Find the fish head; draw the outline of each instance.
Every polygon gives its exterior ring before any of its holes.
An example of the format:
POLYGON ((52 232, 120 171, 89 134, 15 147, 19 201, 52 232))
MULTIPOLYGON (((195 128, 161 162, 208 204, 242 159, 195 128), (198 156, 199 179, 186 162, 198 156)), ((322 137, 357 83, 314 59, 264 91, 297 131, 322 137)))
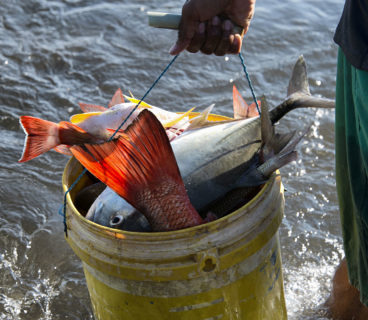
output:
POLYGON ((152 231, 151 227, 148 221, 144 215, 138 211, 134 210, 128 212, 123 210, 119 210, 111 215, 108 227, 127 231, 142 232, 148 232, 152 231))

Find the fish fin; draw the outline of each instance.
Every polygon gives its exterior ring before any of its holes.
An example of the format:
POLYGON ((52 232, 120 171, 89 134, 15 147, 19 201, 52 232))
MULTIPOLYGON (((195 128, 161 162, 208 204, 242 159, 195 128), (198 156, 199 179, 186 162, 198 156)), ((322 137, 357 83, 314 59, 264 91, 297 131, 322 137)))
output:
POLYGON ((163 123, 161 124, 165 127, 163 128, 168 128, 172 127, 182 120, 186 117, 188 117, 191 112, 196 108, 194 107, 192 108, 186 112, 180 115, 178 115, 178 117, 172 120, 163 123))
POLYGON ((56 152, 60 153, 65 155, 72 156, 72 154, 70 150, 68 149, 71 148, 67 145, 62 144, 60 145, 59 145, 53 148, 56 152))
POLYGON ((297 108, 335 108, 335 100, 333 99, 315 97, 310 94, 305 60, 304 60, 303 56, 300 56, 294 66, 291 78, 290 79, 287 94, 288 94, 287 98, 270 112, 271 119, 272 123, 276 123, 278 121, 287 113, 297 108))
POLYGON ((98 145, 85 145, 85 148, 78 146, 73 146, 71 150, 73 154, 81 163, 89 171, 132 205, 140 211, 142 206, 139 202, 139 194, 151 186, 156 186, 158 181, 173 181, 177 184, 184 186, 170 143, 161 124, 153 114, 147 110, 143 110, 125 132, 125 134, 116 139, 109 142, 98 145))
POLYGON ((295 135, 295 131, 290 132, 285 134, 276 134, 270 118, 269 110, 267 102, 264 96, 261 99, 261 131, 262 141, 261 158, 261 162, 264 162, 278 154, 291 140, 295 135))
POLYGON ((121 129, 116 132, 116 129, 106 128, 106 131, 108 131, 110 135, 110 136, 114 135, 114 138, 118 138, 120 136, 125 136, 125 131, 121 129))
POLYGON ((258 185, 265 183, 274 172, 278 169, 297 159, 297 151, 294 150, 295 147, 308 132, 310 130, 310 126, 308 126, 300 133, 302 134, 298 135, 294 132, 292 132, 292 135, 289 139, 287 144, 283 146, 282 150, 268 158, 265 162, 261 164, 257 167, 253 167, 240 177, 236 183, 237 186, 248 187, 258 185))
POLYGON ((287 164, 292 161, 295 161, 297 158, 297 153, 294 149, 301 140, 309 131, 311 126, 309 124, 298 136, 295 131, 291 133, 291 137, 286 142, 286 138, 284 143, 287 142, 277 154, 258 167, 257 170, 262 173, 263 177, 269 177, 273 172, 287 164))
POLYGON ((248 118, 248 112, 249 106, 245 101, 237 89, 235 85, 233 85, 233 103, 234 115, 234 119, 237 119, 248 118))
POLYGON ((294 93, 299 92, 308 95, 310 95, 306 65, 303 55, 301 55, 298 59, 293 68, 291 79, 290 79, 288 87, 287 94, 289 96, 294 93))
POLYGON ((310 131, 311 125, 309 125, 305 127, 301 133, 302 134, 297 135, 296 133, 291 137, 289 141, 282 149, 279 153, 282 154, 288 153, 292 151, 305 135, 310 131))
POLYGON ((90 104, 83 103, 79 103, 79 105, 81 109, 84 113, 97 112, 103 112, 107 110, 108 109, 102 106, 90 104))
MULTIPOLYGON (((247 118, 250 118, 259 116, 259 114, 257 106, 255 102, 254 102, 249 105, 247 118)), ((261 101, 259 100, 257 100, 258 105, 261 109, 261 101)))
POLYGON ((270 119, 268 104, 264 95, 261 99, 261 117, 260 115, 261 121, 261 131, 262 143, 266 146, 267 146, 273 142, 274 132, 274 128, 270 119))
POLYGON ((265 179, 268 179, 271 175, 274 172, 292 161, 295 161, 297 158, 297 151, 292 150, 292 151, 283 154, 279 154, 271 158, 261 165, 256 169, 265 179))
POLYGON ((29 116, 20 116, 20 123, 26 135, 23 152, 21 157, 17 162, 25 162, 30 160, 46 152, 60 144, 59 135, 59 125, 53 122, 29 116))
POLYGON ((102 114, 102 112, 90 112, 88 113, 76 114, 70 117, 70 121, 74 124, 76 124, 84 121, 89 118, 93 116, 96 116, 102 114))
POLYGON ((188 128, 188 130, 190 130, 198 128, 204 126, 207 122, 208 124, 208 117, 209 115, 212 111, 215 104, 212 104, 208 107, 196 117, 192 119, 191 118, 191 122, 188 128))
POLYGON ((274 154, 281 152, 281 151, 286 145, 290 143, 290 142, 296 134, 296 131, 294 130, 289 132, 280 134, 276 133, 274 137, 275 141, 273 144, 274 154))
POLYGON ((236 180, 234 184, 235 188, 240 188, 253 187, 258 186, 267 182, 273 172, 291 162, 297 160, 297 152, 294 150, 289 151, 291 152, 282 153, 275 155, 260 165, 258 167, 254 166, 250 168, 236 180))
POLYGON ((115 93, 112 98, 108 105, 108 108, 110 108, 114 106, 115 105, 119 104, 124 103, 124 96, 121 89, 119 87, 115 93))
POLYGON ((138 99, 132 98, 134 97, 129 97, 125 95, 123 96, 129 101, 136 104, 140 103, 139 106, 141 108, 148 108, 148 109, 152 108, 152 106, 145 102, 138 99))

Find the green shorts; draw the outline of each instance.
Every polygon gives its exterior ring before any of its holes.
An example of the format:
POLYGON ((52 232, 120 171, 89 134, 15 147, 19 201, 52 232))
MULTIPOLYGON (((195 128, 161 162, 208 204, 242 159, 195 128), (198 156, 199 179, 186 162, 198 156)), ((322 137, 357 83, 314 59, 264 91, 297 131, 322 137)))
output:
POLYGON ((339 48, 336 85, 336 109, 335 128, 336 150, 336 178, 344 245, 350 282, 360 291, 361 301, 368 307, 368 72, 354 68, 346 59, 343 52, 339 48))

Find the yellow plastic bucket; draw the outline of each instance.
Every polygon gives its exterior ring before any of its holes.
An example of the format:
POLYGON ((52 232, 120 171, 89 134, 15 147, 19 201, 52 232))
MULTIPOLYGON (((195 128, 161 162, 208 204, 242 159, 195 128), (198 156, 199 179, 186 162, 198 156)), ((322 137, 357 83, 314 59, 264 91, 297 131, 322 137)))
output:
MULTIPOLYGON (((249 203, 232 213, 218 220, 202 225, 177 231, 152 233, 127 232, 103 227, 84 218, 75 207, 73 201, 77 192, 92 183, 88 175, 84 175, 67 196, 67 219, 68 233, 67 242, 82 261, 95 318, 100 320, 121 319, 151 319, 184 319, 194 320, 201 319, 229 319, 270 320, 287 319, 284 296, 282 270, 278 230, 283 216, 284 206, 283 188, 280 176, 274 175, 262 189, 249 203)), ((68 189, 82 171, 80 164, 73 157, 65 168, 62 181, 64 192, 68 189)))

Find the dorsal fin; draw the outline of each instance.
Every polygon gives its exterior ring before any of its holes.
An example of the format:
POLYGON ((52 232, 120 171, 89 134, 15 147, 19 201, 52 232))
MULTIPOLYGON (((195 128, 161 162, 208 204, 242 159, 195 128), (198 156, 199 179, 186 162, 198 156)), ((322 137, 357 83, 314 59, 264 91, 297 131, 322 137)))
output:
POLYGON ((234 119, 242 119, 247 118, 249 106, 245 101, 237 89, 235 85, 233 85, 233 105, 234 115, 234 119))
POLYGON ((298 59, 293 68, 292 75, 290 79, 288 87, 287 94, 289 96, 294 93, 299 92, 309 95, 310 95, 306 65, 305 61, 303 56, 301 55, 298 59))
POLYGON ((84 113, 95 112, 103 112, 107 110, 108 109, 102 106, 92 104, 80 103, 79 104, 79 105, 81 109, 84 113))
POLYGON ((108 108, 110 108, 114 106, 115 105, 119 104, 124 103, 124 97, 122 92, 120 88, 119 87, 115 93, 112 98, 108 105, 108 108))
MULTIPOLYGON (((256 103, 254 102, 249 105, 247 118, 251 118, 254 117, 259 116, 259 114, 256 103)), ((259 100, 257 100, 258 105, 261 109, 261 101, 259 100)))

